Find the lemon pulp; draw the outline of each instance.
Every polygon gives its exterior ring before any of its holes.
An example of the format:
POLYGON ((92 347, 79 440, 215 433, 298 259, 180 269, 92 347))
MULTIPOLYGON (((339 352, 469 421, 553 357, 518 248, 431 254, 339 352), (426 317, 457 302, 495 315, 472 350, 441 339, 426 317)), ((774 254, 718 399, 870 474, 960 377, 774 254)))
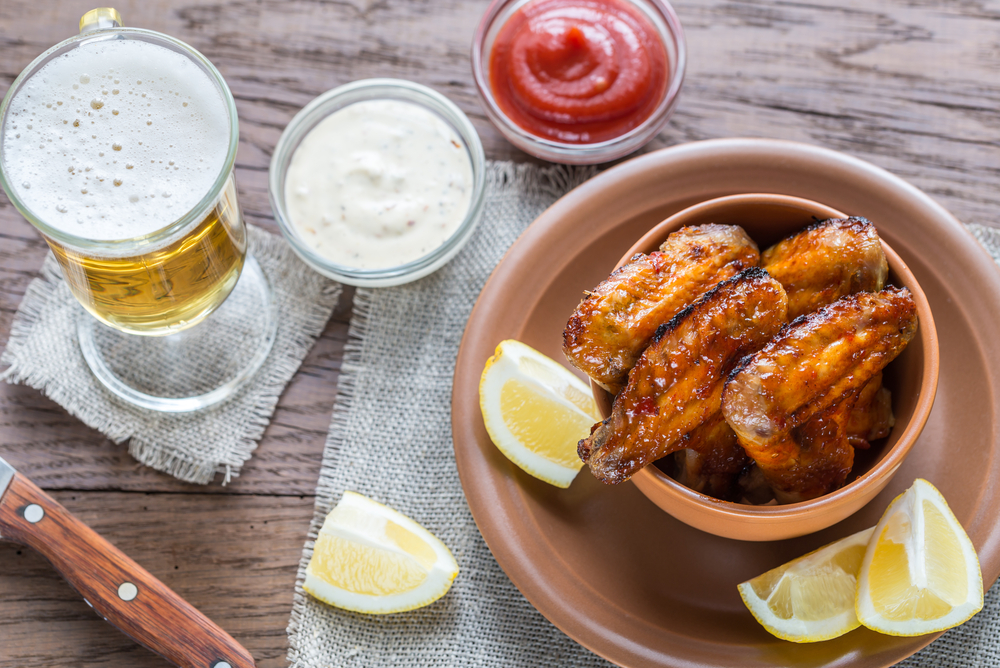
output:
POLYGON ((800 643, 821 641, 840 636, 860 625, 854 610, 857 577, 872 530, 867 529, 837 541, 787 563, 739 585, 740 594, 751 613, 772 634, 783 639, 800 643))
POLYGON ((568 487, 583 465, 577 454, 577 443, 588 435, 592 426, 600 417, 587 385, 566 368, 525 344, 512 340, 505 340, 499 344, 494 355, 486 363, 480 383, 480 404, 486 429, 493 442, 504 455, 527 473, 559 487, 568 487))
POLYGON ((416 522, 394 510, 356 493, 346 491, 340 502, 328 515, 317 537, 303 587, 307 593, 331 605, 360 612, 387 613, 414 609, 433 602, 447 592, 458 571, 454 557, 444 544, 416 522))
POLYGON ((975 549, 961 525, 954 516, 940 492, 925 480, 918 479, 914 485, 891 503, 876 528, 875 536, 868 547, 862 567, 857 596, 857 610, 860 621, 869 628, 886 634, 908 636, 940 631, 961 624, 982 608, 983 596, 981 573, 975 549))
POLYGON ((504 421, 513 436, 521 442, 526 448, 560 466, 579 468, 580 461, 577 455, 574 438, 580 434, 587 434, 594 421, 591 416, 567 410, 559 403, 549 398, 541 391, 516 378, 512 378, 505 383, 501 391, 500 410, 504 421), (572 447, 567 447, 568 440, 572 447), (572 435, 567 439, 566 434, 572 435))

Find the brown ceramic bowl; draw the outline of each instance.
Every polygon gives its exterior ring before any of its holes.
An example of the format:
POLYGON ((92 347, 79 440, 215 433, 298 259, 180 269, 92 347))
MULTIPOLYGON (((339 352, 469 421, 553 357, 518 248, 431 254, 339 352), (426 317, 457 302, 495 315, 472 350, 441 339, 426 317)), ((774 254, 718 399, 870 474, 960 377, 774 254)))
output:
MULTIPOLYGON (((888 438, 866 451, 858 451, 852 472, 845 487, 814 500, 786 505, 755 506, 723 501, 694 491, 678 483, 654 465, 644 467, 631 478, 640 491, 657 506, 688 525, 719 536, 746 541, 772 541, 800 536, 827 528, 859 510, 884 488, 910 451, 931 412, 938 382, 939 354, 937 333, 928 301, 914 275, 896 253, 882 241, 889 267, 889 284, 908 287, 916 303, 919 322, 917 336, 885 370, 884 383, 891 391, 896 423, 888 438)), ((652 228, 621 258, 616 268, 626 263, 634 254, 654 252, 669 234, 685 226, 713 223, 741 225, 762 250, 818 219, 843 218, 846 214, 811 200, 775 194, 742 194, 708 200, 678 212, 652 228)), ((604 417, 610 414, 613 396, 592 382, 595 399, 604 417)))

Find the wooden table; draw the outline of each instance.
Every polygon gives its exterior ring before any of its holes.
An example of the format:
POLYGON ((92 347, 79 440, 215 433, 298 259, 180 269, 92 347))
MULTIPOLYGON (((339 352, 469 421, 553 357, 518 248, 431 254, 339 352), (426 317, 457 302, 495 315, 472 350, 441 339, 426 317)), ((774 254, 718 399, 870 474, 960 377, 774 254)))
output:
MULTIPOLYGON (((1000 198, 1000 85, 995 66, 1000 54, 1000 2, 956 0, 827 0, 795 1, 681 0, 675 4, 687 32, 689 63, 684 91, 673 119, 647 150, 695 140, 741 135, 784 138, 826 145, 883 166, 928 192, 963 221, 994 224, 1000 198)), ((0 384, 0 455, 236 637, 264 667, 285 666, 287 626, 297 565, 312 513, 314 490, 341 363, 353 292, 347 289, 333 318, 285 393, 253 459, 231 485, 193 486, 135 463, 124 445, 115 445, 30 388, 0 384)), ((293 114, 318 93, 355 79, 384 76, 414 79, 448 95, 472 118, 490 158, 527 160, 494 130, 482 111, 472 80, 468 56, 472 32, 487 4, 486 0, 257 0, 130 0, 118 5, 127 24, 165 32, 194 45, 218 66, 235 94, 242 127, 236 174, 246 220, 276 232, 266 193, 267 167, 274 144, 293 114)), ((17 546, 0 542, 0 668, 167 666, 98 618, 40 556, 17 546)), ((1 0, 0 5, 0 93, 41 51, 75 33, 77 20, 93 3, 77 0, 1 0)), ((0 193, 0 346, 6 343, 15 311, 44 257, 46 245, 0 193)))

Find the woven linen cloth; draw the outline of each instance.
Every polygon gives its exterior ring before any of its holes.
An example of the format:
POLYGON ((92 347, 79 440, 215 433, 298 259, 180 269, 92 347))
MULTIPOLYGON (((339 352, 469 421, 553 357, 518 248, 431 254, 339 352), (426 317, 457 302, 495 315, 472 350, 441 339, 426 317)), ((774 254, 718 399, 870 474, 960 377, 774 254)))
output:
POLYGON ((250 457, 268 424, 279 397, 329 319, 341 291, 341 285, 317 274, 299 260, 284 239, 248 225, 249 250, 269 280, 277 307, 278 328, 273 347, 260 370, 233 398, 204 410, 181 414, 159 413, 127 404, 108 391, 91 373, 78 346, 76 321, 81 317, 89 317, 70 291, 51 252, 43 264, 40 277, 31 282, 14 318, 9 341, 0 362, 10 366, 0 374, 0 379, 38 389, 83 422, 117 443, 129 440, 129 453, 142 463, 188 482, 207 484, 219 473, 223 483, 230 481, 250 457))
POLYGON ((358 289, 333 414, 318 483, 315 513, 299 568, 289 629, 289 661, 297 668, 437 667, 602 666, 611 665, 565 636, 531 606, 498 566, 474 523, 457 475, 450 425, 452 377, 457 353, 468 316, 489 274, 522 231, 557 198, 595 173, 592 169, 545 168, 490 162, 483 219, 466 247, 450 263, 432 275, 408 285, 379 289, 358 289), (346 490, 359 492, 406 514, 440 538, 453 551, 461 571, 448 594, 434 604, 412 612, 375 616, 344 611, 321 604, 303 592, 302 585, 316 536, 325 516, 346 490))
MULTIPOLYGON (((431 666, 497 668, 612 665, 565 636, 532 607, 499 567, 476 527, 461 487, 454 458, 450 421, 452 378, 460 341, 477 296, 497 263, 522 231, 557 198, 595 173, 590 170, 490 163, 484 219, 466 248, 450 264, 423 280, 395 288, 358 290, 335 404, 318 483, 315 512, 300 563, 288 633, 291 668, 367 668, 431 666), (327 514, 346 490, 356 491, 403 512, 438 536, 454 553, 461 572, 446 597, 423 609, 391 615, 366 615, 332 608, 305 595, 302 586, 317 534, 327 514)), ((996 665, 996 638, 1000 629, 1000 591, 994 586, 987 598, 987 609, 910 660, 907 665, 924 667, 996 665)), ((1000 232, 992 252, 1000 258, 1000 232)))

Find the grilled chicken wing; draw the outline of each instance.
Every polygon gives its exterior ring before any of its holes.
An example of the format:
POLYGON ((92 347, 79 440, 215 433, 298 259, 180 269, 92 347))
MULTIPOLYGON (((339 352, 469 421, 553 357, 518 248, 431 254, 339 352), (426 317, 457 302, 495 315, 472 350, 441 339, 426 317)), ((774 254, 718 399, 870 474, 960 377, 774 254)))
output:
POLYGON ((589 293, 570 318, 564 331, 563 349, 569 361, 611 392, 617 394, 626 383, 628 373, 651 340, 657 328, 722 281, 759 262, 759 253, 756 245, 739 226, 708 224, 679 230, 668 237, 658 251, 647 256, 638 254, 589 293))
POLYGON ((633 473, 647 464, 683 447, 680 439, 720 411, 722 391, 726 376, 742 357, 759 349, 778 332, 785 321, 787 300, 781 285, 760 268, 750 268, 722 283, 660 328, 628 377, 628 384, 615 401, 611 416, 596 425, 590 437, 579 442, 578 453, 598 479, 610 484, 627 480, 633 473))
POLYGON ((735 433, 725 420, 720 410, 705 422, 681 438, 678 447, 685 448, 675 454, 673 477, 682 484, 696 491, 721 499, 731 499, 737 495, 736 482, 750 460, 741 446, 735 433))
POLYGON ((817 223, 765 250, 761 255, 761 264, 785 289, 789 298, 788 318, 793 319, 836 301, 841 297, 863 291, 878 292, 884 287, 888 273, 887 261, 875 226, 864 218, 851 217, 844 219, 832 219, 817 223))
POLYGON ((853 447, 868 448, 871 441, 887 437, 895 423, 891 402, 891 392, 886 388, 882 386, 882 374, 879 373, 861 389, 847 425, 848 438, 853 447))
POLYGON ((724 417, 737 434, 741 445, 761 470, 781 500, 797 500, 825 494, 842 484, 854 459, 848 439, 848 424, 860 391, 903 350, 915 334, 918 324, 914 301, 906 288, 893 288, 877 293, 856 293, 793 321, 760 351, 744 359, 726 382, 722 405, 724 417))
MULTIPOLYGON (((684 449, 676 453, 668 471, 677 481, 694 490, 724 500, 742 500, 749 503, 763 503, 775 497, 784 502, 806 500, 841 487, 853 466, 854 448, 868 449, 871 441, 887 437, 894 423, 890 391, 882 386, 882 372, 873 377, 852 399, 844 400, 822 414, 814 417, 772 447, 771 454, 784 450, 789 459, 790 484, 772 485, 754 465, 752 471, 746 466, 751 461, 721 412, 682 438, 684 449)), ((780 476, 780 472, 772 471, 771 480, 780 476)))
MULTIPOLYGON (((824 413, 814 417, 772 447, 771 454, 785 450, 784 455, 789 457, 789 466, 782 468, 790 473, 792 479, 786 484, 773 485, 764 479, 760 482, 770 492, 747 490, 753 483, 745 478, 749 459, 736 434, 725 420, 721 411, 681 439, 684 449, 674 455, 673 468, 669 471, 677 481, 694 490, 723 500, 736 500, 742 496, 760 496, 762 502, 772 495, 784 502, 803 500, 826 493, 842 486, 853 466, 854 448, 868 449, 870 441, 886 437, 894 424, 890 391, 882 386, 882 372, 873 377, 856 395, 840 402, 824 413)), ((771 480, 781 474, 772 469, 771 480)))
POLYGON ((842 487, 853 466, 854 450, 848 439, 848 424, 857 398, 856 394, 852 394, 838 403, 815 415, 802 425, 768 442, 765 465, 758 461, 757 465, 770 485, 776 499, 781 503, 791 503, 816 498, 842 487))

